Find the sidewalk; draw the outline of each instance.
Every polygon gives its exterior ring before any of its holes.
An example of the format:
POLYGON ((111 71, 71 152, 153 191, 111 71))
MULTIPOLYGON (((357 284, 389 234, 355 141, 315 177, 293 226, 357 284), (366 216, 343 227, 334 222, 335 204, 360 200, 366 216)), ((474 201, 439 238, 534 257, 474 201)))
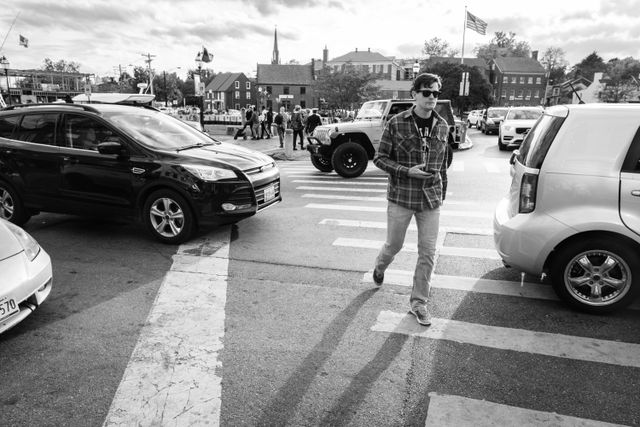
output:
POLYGON ((227 126, 223 125, 205 125, 205 128, 211 136, 221 141, 237 145, 264 153, 272 157, 277 160, 301 160, 309 158, 309 153, 306 149, 306 139, 305 141, 305 150, 300 150, 298 142, 298 149, 292 152, 292 156, 287 159, 284 148, 279 148, 279 139, 276 134, 269 139, 252 140, 250 136, 246 139, 240 138, 234 140, 233 135, 227 135, 227 126))

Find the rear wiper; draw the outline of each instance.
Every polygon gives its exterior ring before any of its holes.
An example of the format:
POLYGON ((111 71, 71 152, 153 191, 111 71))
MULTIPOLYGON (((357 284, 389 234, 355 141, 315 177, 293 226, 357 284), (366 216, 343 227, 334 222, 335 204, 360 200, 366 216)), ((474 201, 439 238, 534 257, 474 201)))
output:
POLYGON ((194 148, 198 148, 206 146, 214 145, 216 144, 212 142, 210 143, 200 143, 184 146, 177 149, 176 150, 177 152, 185 150, 194 148))

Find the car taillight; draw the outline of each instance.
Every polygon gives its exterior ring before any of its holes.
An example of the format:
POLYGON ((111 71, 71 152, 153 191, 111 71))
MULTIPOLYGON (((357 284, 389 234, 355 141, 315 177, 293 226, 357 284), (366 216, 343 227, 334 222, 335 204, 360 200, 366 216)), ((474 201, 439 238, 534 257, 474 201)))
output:
POLYGON ((519 209, 519 213, 530 213, 535 209, 538 175, 535 174, 525 173, 522 178, 520 189, 519 209))

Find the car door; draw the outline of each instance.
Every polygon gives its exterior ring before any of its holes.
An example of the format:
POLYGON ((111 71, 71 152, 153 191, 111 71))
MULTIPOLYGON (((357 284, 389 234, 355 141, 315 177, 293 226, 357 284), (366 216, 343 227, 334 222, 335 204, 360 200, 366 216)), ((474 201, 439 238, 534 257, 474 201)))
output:
POLYGON ((50 210, 58 204, 58 187, 60 180, 60 151, 57 145, 57 128, 60 114, 53 112, 38 112, 23 114, 10 139, 3 144, 2 155, 6 162, 8 170, 7 175, 27 206, 37 209, 50 210))
POLYGON ((132 209, 135 203, 129 157, 125 155, 101 154, 98 150, 98 144, 102 142, 121 142, 125 151, 127 150, 125 139, 110 125, 93 117, 77 113, 64 114, 63 127, 62 162, 61 171, 60 197, 67 203, 68 211, 97 215, 115 213, 119 214, 126 213, 132 209))
POLYGON ((620 176, 620 216, 624 224, 636 234, 640 235, 640 127, 636 132, 630 148, 624 161, 620 176))

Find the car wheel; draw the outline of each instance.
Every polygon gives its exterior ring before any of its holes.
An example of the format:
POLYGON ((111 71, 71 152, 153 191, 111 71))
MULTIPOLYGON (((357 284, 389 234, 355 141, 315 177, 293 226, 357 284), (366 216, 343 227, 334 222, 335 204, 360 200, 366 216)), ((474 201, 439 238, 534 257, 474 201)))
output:
POLYGON ((30 216, 24 207, 21 199, 17 192, 13 188, 0 180, 0 218, 7 220, 19 226, 27 222, 30 216))
POLYGON ((500 151, 502 151, 506 150, 506 145, 502 143, 502 139, 500 133, 498 136, 498 147, 500 151))
POLYGON ((467 128, 471 129, 472 127, 472 125, 470 121, 467 121, 467 128))
POLYGON ((363 174, 367 167, 368 161, 367 153, 362 146, 354 142, 347 142, 340 145, 333 153, 331 162, 335 171, 341 176, 347 178, 357 177, 363 174))
POLYGON ((484 134, 486 134, 486 126, 483 125, 485 124, 481 125, 481 132, 484 134))
POLYGON ((330 172, 333 170, 333 166, 331 164, 331 160, 325 157, 321 156, 317 156, 311 155, 311 161, 314 167, 317 169, 322 172, 330 172))
POLYGON ((559 250, 555 256, 550 266, 550 277, 554 290, 560 298, 576 309, 595 314, 610 312, 623 307, 632 302, 636 295, 638 287, 633 285, 634 281, 640 281, 640 260, 633 247, 622 241, 603 238, 594 238, 574 243, 559 250))
POLYGON ((178 244, 188 240, 195 228, 195 220, 191 209, 186 200, 175 191, 163 189, 153 192, 147 199, 143 208, 143 218, 150 233, 158 240, 164 243, 173 244, 178 244))

